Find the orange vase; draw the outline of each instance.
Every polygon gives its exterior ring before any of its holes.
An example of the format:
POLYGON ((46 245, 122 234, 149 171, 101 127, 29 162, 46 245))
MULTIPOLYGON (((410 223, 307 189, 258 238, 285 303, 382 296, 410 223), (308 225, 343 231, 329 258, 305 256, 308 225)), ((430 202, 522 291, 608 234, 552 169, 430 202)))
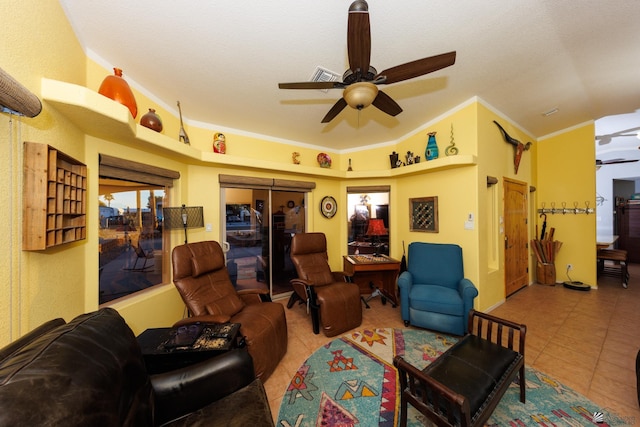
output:
POLYGON ((103 95, 126 106, 130 111, 134 119, 137 115, 137 104, 132 91, 128 84, 122 77, 122 70, 118 68, 114 68, 114 75, 107 76, 103 81, 98 92, 103 95))

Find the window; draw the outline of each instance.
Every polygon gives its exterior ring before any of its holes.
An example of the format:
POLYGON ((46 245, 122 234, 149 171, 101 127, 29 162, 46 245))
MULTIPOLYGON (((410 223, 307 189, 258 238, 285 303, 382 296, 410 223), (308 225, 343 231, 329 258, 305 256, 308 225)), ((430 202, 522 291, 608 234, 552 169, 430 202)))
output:
POLYGON ((389 242, 389 210, 390 186, 354 186, 352 187, 347 187, 347 202, 346 213, 348 236, 348 254, 362 254, 381 253, 387 255, 390 253, 389 242), (382 219, 387 235, 379 236, 371 236, 367 234, 370 219, 382 219))
POLYGON ((99 303, 102 304, 143 290, 158 284, 165 283, 169 278, 163 278, 164 267, 163 246, 169 242, 165 242, 162 224, 162 208, 173 184, 173 180, 179 178, 179 173, 134 162, 101 155, 100 160, 99 201, 99 303))

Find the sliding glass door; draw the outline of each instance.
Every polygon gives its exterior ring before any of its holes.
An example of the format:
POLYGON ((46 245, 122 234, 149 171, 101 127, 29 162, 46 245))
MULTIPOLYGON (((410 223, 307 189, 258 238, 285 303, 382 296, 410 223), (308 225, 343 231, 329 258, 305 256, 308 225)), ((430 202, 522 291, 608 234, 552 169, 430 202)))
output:
POLYGON ((275 190, 268 188, 238 188, 226 187, 221 189, 221 198, 224 215, 221 215, 221 227, 228 268, 234 286, 251 289, 252 285, 262 286, 265 284, 269 287, 272 298, 287 297, 292 290, 289 281, 296 275, 289 256, 290 243, 293 235, 305 231, 306 213, 304 207, 305 192, 275 190))

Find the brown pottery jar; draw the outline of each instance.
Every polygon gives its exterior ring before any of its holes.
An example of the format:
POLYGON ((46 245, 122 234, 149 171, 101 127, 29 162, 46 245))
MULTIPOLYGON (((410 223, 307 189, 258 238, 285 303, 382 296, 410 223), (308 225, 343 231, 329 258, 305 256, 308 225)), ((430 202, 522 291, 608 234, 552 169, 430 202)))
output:
POLYGON ((149 108, 149 111, 141 117, 140 121, 140 125, 144 126, 157 132, 161 132, 163 129, 163 125, 160 117, 156 114, 155 109, 149 108))

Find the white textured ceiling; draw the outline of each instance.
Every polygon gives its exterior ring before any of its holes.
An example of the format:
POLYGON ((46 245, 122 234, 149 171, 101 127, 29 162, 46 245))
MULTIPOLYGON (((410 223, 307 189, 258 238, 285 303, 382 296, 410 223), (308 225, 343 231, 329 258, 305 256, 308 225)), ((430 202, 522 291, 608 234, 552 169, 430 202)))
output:
MULTIPOLYGON (((236 130, 339 151, 397 140, 474 96, 478 96, 538 138, 583 122, 617 114, 632 113, 640 107, 640 3, 636 0, 456 0, 369 0, 372 41, 371 65, 381 70, 413 60, 454 50, 458 51, 455 65, 425 76, 382 87, 405 110, 393 119, 371 106, 359 113, 348 107, 329 124, 319 123, 341 94, 341 90, 279 90, 278 82, 307 81, 318 65, 341 74, 348 68, 346 45, 348 0, 309 1, 301 0, 241 1, 112 0, 108 1, 59 0, 87 54, 104 65, 121 67, 131 83, 177 114, 176 101, 180 100, 186 122, 229 132, 236 130), (558 113, 545 118, 541 113, 558 107, 558 113)), ((638 122, 625 128, 640 126, 638 122)))

